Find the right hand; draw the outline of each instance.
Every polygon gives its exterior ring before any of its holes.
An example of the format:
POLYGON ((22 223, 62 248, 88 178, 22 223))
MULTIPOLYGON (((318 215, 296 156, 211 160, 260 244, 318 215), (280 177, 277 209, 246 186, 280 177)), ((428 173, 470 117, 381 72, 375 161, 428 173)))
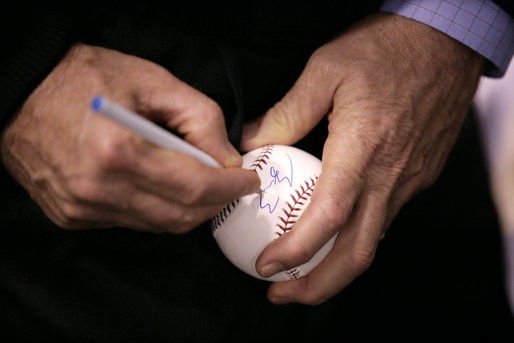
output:
POLYGON ((72 47, 63 59, 38 87, 31 94, 2 134, 0 145, 2 160, 6 168, 29 193, 53 222, 63 228, 92 228, 117 226, 157 232, 185 233, 214 215, 229 202, 259 189, 259 180, 256 173, 241 169, 241 157, 228 140, 222 111, 213 100, 176 78, 163 68, 151 62, 111 50, 79 44, 72 47), (214 157, 224 168, 207 167, 191 157, 154 146, 135 134, 107 119, 92 113, 89 106, 91 99, 98 94, 102 94, 130 109, 179 132, 188 141, 214 157))

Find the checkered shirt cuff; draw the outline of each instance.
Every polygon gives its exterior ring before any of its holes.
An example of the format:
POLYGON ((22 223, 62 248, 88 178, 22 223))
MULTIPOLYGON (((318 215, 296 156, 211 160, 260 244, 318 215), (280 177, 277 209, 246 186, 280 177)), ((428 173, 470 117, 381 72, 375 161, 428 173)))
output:
POLYGON ((491 67, 484 72, 485 76, 498 77, 503 76, 514 53, 514 21, 510 15, 493 2, 489 0, 385 0, 380 11, 395 13, 426 24, 445 33, 449 36, 461 42, 483 56, 491 62, 491 67))

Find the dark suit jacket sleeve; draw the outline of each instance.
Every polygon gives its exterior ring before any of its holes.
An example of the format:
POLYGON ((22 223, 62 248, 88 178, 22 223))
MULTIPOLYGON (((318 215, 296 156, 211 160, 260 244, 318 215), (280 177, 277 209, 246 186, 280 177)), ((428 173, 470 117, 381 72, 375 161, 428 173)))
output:
POLYGON ((19 107, 34 89, 50 72, 66 52, 75 38, 73 21, 68 17, 60 13, 45 10, 16 7, 1 14, 1 32, 5 33, 7 38, 3 43, 3 49, 0 67, 0 132, 19 107))

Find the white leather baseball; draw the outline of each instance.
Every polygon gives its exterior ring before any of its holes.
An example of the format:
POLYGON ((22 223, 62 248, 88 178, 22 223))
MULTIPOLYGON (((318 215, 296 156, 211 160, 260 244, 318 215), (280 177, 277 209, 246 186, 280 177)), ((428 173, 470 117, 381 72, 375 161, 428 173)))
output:
POLYGON ((317 180, 321 172, 321 161, 313 155, 292 146, 270 145, 246 153, 243 157, 243 168, 250 169, 257 172, 261 180, 262 194, 247 195, 228 205, 212 219, 211 226, 213 235, 217 243, 224 254, 233 264, 243 271, 254 277, 270 281, 281 281, 297 279, 306 275, 317 265, 321 262, 332 248, 335 240, 335 236, 306 263, 292 269, 278 273, 268 278, 264 278, 258 274, 255 268, 256 259, 268 244, 272 241, 287 233, 309 204, 311 195, 317 180))

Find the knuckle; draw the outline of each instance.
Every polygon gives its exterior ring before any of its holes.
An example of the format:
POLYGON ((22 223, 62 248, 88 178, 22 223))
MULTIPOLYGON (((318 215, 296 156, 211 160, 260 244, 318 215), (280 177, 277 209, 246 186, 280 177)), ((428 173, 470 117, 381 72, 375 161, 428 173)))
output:
POLYGON ((203 138, 207 138, 198 136, 200 135, 205 135, 206 132, 216 132, 225 127, 223 113, 221 108, 217 102, 206 96, 202 95, 191 109, 182 116, 181 126, 181 130, 188 133, 192 137, 203 138))
POLYGON ((207 186, 203 184, 198 184, 193 187, 194 188, 188 189, 186 193, 185 191, 181 198, 181 203, 185 206, 189 207, 194 206, 200 203, 201 203, 202 199, 204 199, 206 195, 206 188, 207 186))
POLYGON ((219 127, 224 122, 224 118, 220 106, 213 99, 206 97, 198 104, 199 110, 195 112, 195 118, 194 122, 196 126, 200 128, 198 132, 205 132, 205 130, 211 130, 219 127))
POLYGON ((94 59, 96 58, 97 50, 89 46, 82 44, 75 44, 70 48, 69 55, 78 60, 84 61, 89 64, 93 63, 94 59))
POLYGON ((331 223, 331 227, 335 228, 337 230, 341 228, 346 222, 348 217, 352 210, 351 205, 345 202, 343 202, 337 197, 327 197, 321 200, 323 202, 322 206, 324 209, 324 214, 326 217, 328 222, 331 223))
POLYGON ((287 252, 286 256, 288 256, 291 262, 289 264, 293 267, 296 265, 302 264, 309 261, 311 259, 315 252, 308 248, 303 244, 299 242, 290 242, 287 246, 287 252))
POLYGON ((311 281, 308 277, 303 279, 304 285, 303 290, 305 291, 299 294, 298 295, 298 301, 306 305, 315 306, 319 305, 327 301, 331 296, 325 289, 321 287, 316 283, 311 281))
MULTIPOLYGON (((146 113, 150 112, 152 108, 156 108, 157 104, 155 97, 155 92, 139 92, 138 94, 137 92, 136 102, 135 106, 136 106, 137 111, 142 113, 146 113)), ((156 79, 158 77, 156 73, 155 75, 156 79)))
POLYGON ((207 128, 212 127, 217 125, 215 124, 224 120, 224 119, 221 107, 219 106, 217 102, 210 98, 206 96, 202 95, 199 100, 196 104, 194 113, 195 119, 195 125, 200 125, 207 128))
POLYGON ((51 220, 60 228, 70 230, 75 228, 75 226, 71 224, 73 223, 68 222, 66 218, 63 215, 59 208, 55 213, 46 213, 51 220))
POLYGON ((204 102, 203 105, 203 110, 201 113, 203 121, 204 120, 209 123, 217 120, 223 117, 221 108, 218 104, 217 102, 212 99, 207 97, 204 102))
POLYGON ((312 54, 308 62, 309 67, 312 67, 311 70, 315 70, 319 72, 323 75, 330 75, 334 73, 334 70, 337 70, 340 62, 335 55, 330 53, 330 50, 323 47, 321 47, 312 54))
POLYGON ((80 223, 84 220, 85 215, 84 211, 81 206, 71 202, 66 202, 60 205, 60 213, 61 211, 60 222, 57 224, 61 227, 67 229, 74 229, 80 227, 80 223))
POLYGON ((96 140, 93 149, 93 158, 100 170, 105 171, 112 171, 119 170, 124 168, 124 159, 123 157, 130 145, 130 138, 129 140, 128 135, 118 132, 115 134, 102 137, 96 140))
POLYGON ((104 192, 100 190, 95 181, 87 178, 82 177, 78 177, 70 180, 68 184, 68 188, 71 196, 75 199, 79 201, 90 202, 95 203, 100 201, 104 192))
POLYGON ((374 259, 375 253, 375 248, 367 247, 360 246, 355 248, 352 252, 351 256, 350 256, 358 274, 360 274, 366 270, 370 267, 374 259))

